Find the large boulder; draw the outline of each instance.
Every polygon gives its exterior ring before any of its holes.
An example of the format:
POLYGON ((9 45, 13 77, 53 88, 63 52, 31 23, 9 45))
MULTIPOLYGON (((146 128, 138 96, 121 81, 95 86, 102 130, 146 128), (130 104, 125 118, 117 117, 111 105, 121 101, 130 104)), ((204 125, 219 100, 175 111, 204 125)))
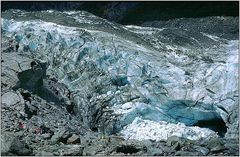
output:
POLYGON ((1 155, 8 155, 9 151, 10 153, 10 148, 15 138, 13 133, 5 133, 7 132, 1 134, 1 155))
POLYGON ((21 72, 19 72, 17 76, 18 76, 19 82, 17 86, 14 88, 23 88, 28 90, 32 92, 37 92, 43 85, 43 78, 45 77, 46 73, 46 63, 37 62, 35 61, 31 61, 30 64, 31 68, 27 70, 25 70, 21 72))
POLYGON ((14 139, 10 147, 10 152, 16 155, 22 155, 20 156, 25 155, 28 156, 26 155, 30 155, 32 154, 32 150, 25 141, 19 140, 21 139, 15 138, 17 139, 14 139))
POLYGON ((23 100, 22 96, 13 91, 10 91, 5 93, 1 96, 2 98, 2 107, 5 108, 11 108, 18 103, 22 102, 22 98, 23 100))

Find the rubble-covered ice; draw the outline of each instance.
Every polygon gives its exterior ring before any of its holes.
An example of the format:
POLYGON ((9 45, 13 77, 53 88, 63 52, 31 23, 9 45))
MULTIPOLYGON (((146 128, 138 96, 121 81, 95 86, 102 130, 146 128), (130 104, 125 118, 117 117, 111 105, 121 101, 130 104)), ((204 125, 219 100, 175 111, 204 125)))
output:
POLYGON ((132 139, 143 140, 150 139, 158 141, 159 140, 167 140, 168 137, 175 136, 187 138, 191 140, 198 140, 204 138, 213 137, 218 135, 213 131, 209 129, 205 128, 195 127, 189 127, 181 123, 174 124, 162 121, 156 122, 148 120, 143 120, 140 118, 136 117, 132 123, 124 128, 121 132, 124 136, 124 138, 128 139, 132 139))

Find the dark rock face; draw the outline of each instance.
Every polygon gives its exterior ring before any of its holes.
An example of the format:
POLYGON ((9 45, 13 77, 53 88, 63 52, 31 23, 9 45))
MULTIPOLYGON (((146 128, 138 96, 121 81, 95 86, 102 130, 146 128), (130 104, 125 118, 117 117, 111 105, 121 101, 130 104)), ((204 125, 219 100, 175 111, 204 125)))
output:
POLYGON ((237 17, 231 17, 227 18, 221 17, 210 17, 208 18, 198 18, 200 19, 189 18, 175 19, 164 21, 147 21, 141 24, 143 26, 153 27, 160 28, 173 28, 171 29, 177 28, 181 28, 187 30, 198 30, 195 32, 193 31, 194 35, 200 32, 208 33, 221 37, 228 39, 234 40, 239 38, 238 34, 239 30, 239 26, 238 28, 239 22, 239 18, 237 17))
POLYGON ((26 155, 32 155, 32 151, 29 147, 25 142, 18 139, 14 139, 16 140, 13 140, 12 145, 10 147, 10 152, 16 155, 21 155, 19 156, 26 155))
POLYGON ((46 71, 46 67, 47 66, 43 67, 39 64, 38 64, 34 61, 33 61, 30 63, 31 69, 26 70, 18 73, 19 85, 18 85, 13 89, 19 88, 19 87, 27 90, 31 92, 37 93, 43 85, 43 79, 45 76, 46 71))
POLYGON ((117 147, 116 150, 117 153, 131 154, 136 153, 140 151, 141 150, 131 145, 122 145, 124 146, 117 147))
POLYGON ((119 22, 123 24, 140 24, 147 21, 160 20, 165 20, 184 17, 189 18, 203 17, 210 16, 238 16, 238 2, 20 2, 2 2, 2 10, 4 11, 8 9, 21 9, 31 11, 51 10, 50 9, 61 11, 78 10, 83 10, 88 11, 94 14, 107 19, 111 21, 119 22))

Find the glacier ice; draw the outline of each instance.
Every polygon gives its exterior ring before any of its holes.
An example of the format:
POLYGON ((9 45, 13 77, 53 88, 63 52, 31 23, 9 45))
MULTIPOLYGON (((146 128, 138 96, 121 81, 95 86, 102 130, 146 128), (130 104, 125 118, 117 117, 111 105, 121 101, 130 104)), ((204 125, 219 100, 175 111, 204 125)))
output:
MULTIPOLYGON (((2 28, 3 36, 13 37, 19 45, 18 51, 37 59, 47 61, 48 65, 47 75, 52 75, 56 76, 60 83, 64 83, 73 92, 82 92, 91 91, 93 84, 87 81, 94 78, 96 84, 101 78, 91 73, 99 74, 103 73, 110 77, 113 84, 121 89, 126 87, 130 91, 136 92, 138 96, 143 98, 145 102, 130 100, 126 102, 116 100, 110 108, 114 111, 114 113, 121 116, 122 133, 124 137, 128 138, 147 139, 165 139, 171 135, 183 136, 192 139, 197 139, 215 135, 213 131, 207 128, 191 127, 197 121, 217 118, 222 119, 227 123, 227 117, 221 107, 230 112, 238 97, 237 91, 238 65, 238 40, 234 40, 230 41, 216 36, 200 32, 194 34, 192 31, 178 29, 166 28, 159 29, 155 28, 135 26, 123 26, 95 16, 86 12, 64 12, 46 11, 33 13, 21 11, 14 11, 9 18, 9 13, 5 12, 2 21, 2 28), (181 109, 181 105, 175 105, 177 109, 170 112, 168 104, 177 100, 190 100, 194 107, 186 106, 181 109), (198 115, 198 117, 193 117, 194 121, 189 122, 186 118, 179 119, 179 115, 191 114, 198 115)), ((106 91, 100 89, 103 93, 99 96, 104 96, 104 94, 117 96, 120 91, 106 91)))

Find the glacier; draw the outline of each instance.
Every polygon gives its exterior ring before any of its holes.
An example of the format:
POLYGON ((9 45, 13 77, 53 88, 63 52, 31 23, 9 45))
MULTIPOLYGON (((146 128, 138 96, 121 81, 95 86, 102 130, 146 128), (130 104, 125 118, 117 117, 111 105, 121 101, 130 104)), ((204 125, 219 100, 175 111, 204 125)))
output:
MULTIPOLYGON (((162 140, 174 135, 195 140, 214 136, 218 136, 217 132, 226 133, 232 125, 228 121, 231 112, 234 112, 238 99, 238 40, 229 40, 203 32, 184 29, 143 27, 130 25, 126 26, 111 22, 83 11, 61 12, 54 11, 26 12, 18 10, 12 10, 3 12, 2 27, 2 37, 14 38, 18 46, 17 51, 23 55, 47 63, 47 75, 56 77, 59 82, 65 84, 71 92, 75 93, 74 99, 77 104, 78 111, 83 115, 85 111, 81 107, 83 102, 90 103, 96 100, 100 102, 109 98, 108 103, 103 109, 113 110, 113 114, 120 118, 116 123, 116 132, 120 133, 125 139, 136 139, 140 140, 149 139, 162 140), (207 127, 208 122, 214 122, 224 128, 215 128, 207 127), (89 95, 93 97, 89 100, 82 100, 89 95)), ((86 117, 85 121, 91 129, 92 123, 86 117)))

